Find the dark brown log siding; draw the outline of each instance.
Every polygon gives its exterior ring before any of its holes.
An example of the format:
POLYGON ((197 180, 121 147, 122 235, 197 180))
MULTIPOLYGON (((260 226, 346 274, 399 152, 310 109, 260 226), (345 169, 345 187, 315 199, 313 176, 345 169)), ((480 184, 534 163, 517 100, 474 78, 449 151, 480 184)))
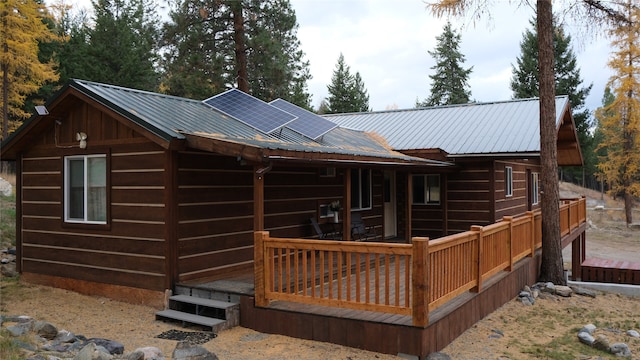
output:
POLYGON ((448 232, 450 234, 468 231, 472 225, 486 225, 491 223, 491 181, 490 176, 491 162, 475 162, 462 165, 462 169, 460 171, 448 174, 447 192, 445 196, 448 203, 448 232))
MULTIPOLYGON (((253 167, 241 164, 237 159, 196 152, 182 152, 179 157, 178 254, 179 281, 207 278, 219 278, 235 271, 245 270, 253 265, 253 167)), ((318 216, 319 206, 336 200, 342 200, 345 169, 337 169, 336 177, 320 177, 318 168, 306 167, 286 167, 277 165, 264 175, 264 219, 265 229, 275 237, 307 238, 316 236, 309 219, 318 216)), ((382 171, 372 171, 372 209, 362 211, 363 218, 366 223, 375 227, 378 234, 382 235, 382 171)), ((321 223, 329 219, 319 219, 321 223)))
MULTIPOLYGON (((530 173, 535 172, 539 173, 540 169, 538 162, 518 160, 512 161, 495 161, 495 215, 493 221, 501 220, 505 216, 516 216, 524 214, 528 210, 528 206, 530 187, 530 173), (505 196, 505 167, 511 167, 513 175, 513 196, 505 196), (529 175, 526 170, 530 171, 529 175)), ((532 210, 538 208, 540 204, 532 206, 532 210)))
POLYGON ((22 205, 22 272, 163 291, 165 287, 165 269, 164 208, 164 150, 133 132, 115 119, 86 104, 82 104, 69 109, 58 125, 52 125, 31 150, 23 154, 21 165, 23 172, 21 179, 22 205), (63 172, 65 156, 80 154, 106 154, 110 165, 108 175, 110 187, 107 225, 70 224, 63 221, 63 172), (88 134, 88 146, 86 150, 78 149, 74 133, 82 131, 88 134))
POLYGON ((179 281, 216 277, 251 266, 253 258, 253 171, 251 166, 243 165, 234 158, 193 151, 178 153, 178 195, 177 203, 178 271, 179 281))

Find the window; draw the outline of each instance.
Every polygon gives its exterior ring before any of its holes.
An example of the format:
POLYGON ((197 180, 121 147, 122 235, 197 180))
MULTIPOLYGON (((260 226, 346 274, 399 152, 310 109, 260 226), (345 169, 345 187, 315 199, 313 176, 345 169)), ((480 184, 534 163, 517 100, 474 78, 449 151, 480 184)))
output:
POLYGON ((513 172, 512 167, 505 167, 505 173, 504 171, 505 177, 505 197, 509 197, 513 195, 513 172))
POLYGON ((539 200, 539 173, 532 173, 532 203, 533 205, 538 204, 539 200))
POLYGON ((319 171, 319 176, 322 177, 335 177, 336 175, 336 168, 334 167, 329 167, 327 168, 320 168, 319 171))
POLYGON ((64 208, 65 214, 65 221, 69 222, 102 224, 106 223, 107 202, 106 195, 106 155, 84 155, 82 156, 70 156, 65 158, 64 180, 65 182, 65 198, 64 208))
POLYGON ((372 203, 371 180, 371 170, 367 169, 351 169, 351 210, 358 210, 371 209, 372 203))
POLYGON ((412 179, 413 185, 413 204, 440 204, 440 175, 434 174, 436 175, 413 175, 412 179))

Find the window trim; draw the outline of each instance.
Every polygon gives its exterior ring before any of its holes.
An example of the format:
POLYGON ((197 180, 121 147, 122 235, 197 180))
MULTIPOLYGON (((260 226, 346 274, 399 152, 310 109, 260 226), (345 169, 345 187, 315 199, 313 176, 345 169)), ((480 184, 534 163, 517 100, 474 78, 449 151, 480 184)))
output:
POLYGON ((358 189, 354 189, 354 186, 352 185, 351 192, 352 192, 351 197, 352 195, 351 211, 371 210, 373 205, 372 186, 373 188, 372 179, 372 169, 360 169, 352 169, 351 178, 352 176, 351 182, 353 185, 354 180, 354 174, 357 178, 358 189), (369 205, 368 207, 363 207, 363 198, 362 179, 362 175, 363 171, 368 172, 369 183, 368 190, 368 194, 363 194, 368 197, 369 205), (358 198, 358 202, 353 201, 353 195, 357 192, 358 198))
POLYGON ((537 172, 532 172, 532 205, 536 205, 539 204, 539 173, 537 172))
POLYGON ((504 174, 504 178, 505 186, 504 184, 505 197, 512 197, 513 195, 513 168, 510 166, 505 166, 504 174))
MULTIPOLYGON (((414 179, 418 177, 422 178, 423 180, 424 191, 423 202, 416 202, 415 195, 416 194, 415 189, 412 189, 413 196, 411 200, 413 205, 441 205, 442 191, 441 178, 440 174, 414 174, 413 177, 414 179), (429 178, 437 178, 438 182, 438 201, 432 201, 430 196, 431 192, 429 185, 429 178)), ((412 181, 411 185, 413 188, 414 182, 412 181)))
POLYGON ((106 153, 101 153, 99 154, 80 154, 68 155, 63 157, 63 221, 65 224, 80 225, 96 225, 101 226, 108 225, 110 216, 109 211, 109 175, 109 158, 106 153), (105 158, 105 221, 87 220, 88 213, 87 208, 87 192, 88 182, 87 171, 87 160, 93 158, 105 158), (84 191, 83 206, 84 219, 71 218, 69 214, 70 208, 70 202, 69 198, 70 194, 69 187, 70 189, 69 166, 70 161, 82 159, 83 163, 84 176, 83 177, 84 182, 83 187, 84 191))

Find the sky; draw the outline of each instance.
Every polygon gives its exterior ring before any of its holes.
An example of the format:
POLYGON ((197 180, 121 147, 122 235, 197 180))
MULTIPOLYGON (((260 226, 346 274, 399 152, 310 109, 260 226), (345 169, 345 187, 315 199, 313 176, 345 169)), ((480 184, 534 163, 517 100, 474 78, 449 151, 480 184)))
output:
MULTIPOLYGON (((297 35, 310 66, 313 78, 308 82, 309 90, 313 97, 312 106, 317 109, 322 99, 328 96, 327 88, 341 52, 352 74, 359 71, 370 97, 369 106, 375 111, 396 107, 400 109, 415 107, 416 99, 423 100, 429 96, 434 62, 428 52, 436 49, 436 36, 440 36, 447 20, 432 17, 423 0, 290 0, 297 17, 299 27, 297 35)), ((472 99, 482 102, 510 100, 513 96, 509 86, 512 73, 512 65, 521 54, 520 47, 524 31, 532 28, 530 24, 534 11, 529 7, 519 7, 504 0, 496 0, 491 8, 491 20, 472 21, 467 18, 451 18, 452 27, 461 35, 459 51, 465 56, 464 68, 473 67, 469 80, 472 99)), ((586 36, 580 26, 567 23, 564 28, 572 37, 573 50, 577 59, 584 86, 594 84, 585 106, 592 111, 600 106, 604 89, 611 73, 607 66, 609 55, 609 40, 603 37, 596 39, 586 36)))
MULTIPOLYGON (((359 72, 370 97, 369 104, 373 111, 395 108, 402 109, 414 107, 417 99, 421 101, 429 97, 434 61, 428 53, 436 48, 436 36, 440 36, 447 19, 439 19, 431 15, 423 0, 289 0, 296 14, 299 27, 297 35, 310 66, 312 78, 308 83, 308 89, 312 96, 312 105, 316 110, 328 93, 327 88, 341 52, 352 73, 359 72)), ((524 30, 533 28, 529 25, 534 13, 531 7, 514 5, 518 1, 494 0, 490 8, 491 20, 472 21, 468 18, 451 18, 453 29, 462 36, 459 50, 465 57, 464 68, 474 67, 469 79, 472 100, 482 102, 511 100, 510 80, 512 75, 512 65, 521 54, 520 47, 524 30)), ((612 72, 607 66, 610 51, 609 40, 602 36, 598 39, 585 35, 580 25, 567 23, 564 28, 572 37, 572 46, 577 59, 584 86, 594 84, 585 106, 592 111, 601 105, 602 94, 612 72)), ((71 5, 91 9, 90 0, 70 0, 71 5)))

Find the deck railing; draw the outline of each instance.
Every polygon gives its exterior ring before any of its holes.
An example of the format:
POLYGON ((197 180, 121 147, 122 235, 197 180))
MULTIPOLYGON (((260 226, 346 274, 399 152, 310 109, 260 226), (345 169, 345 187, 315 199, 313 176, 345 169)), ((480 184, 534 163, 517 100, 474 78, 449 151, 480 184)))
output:
MULTIPOLYGON (((367 243, 303 239, 273 238, 266 232, 255 232, 255 300, 257 306, 268 306, 270 301, 279 300, 310 304, 412 316, 413 325, 427 326, 430 312, 466 291, 480 291, 484 281, 501 272, 511 270, 514 263, 527 256, 532 256, 541 245, 541 216, 539 212, 529 212, 525 215, 517 218, 509 217, 488 226, 472 226, 470 231, 431 240, 427 238, 414 237, 411 244, 367 243)), ((565 236, 586 221, 586 202, 583 198, 564 201, 561 205, 561 233, 565 236)))

